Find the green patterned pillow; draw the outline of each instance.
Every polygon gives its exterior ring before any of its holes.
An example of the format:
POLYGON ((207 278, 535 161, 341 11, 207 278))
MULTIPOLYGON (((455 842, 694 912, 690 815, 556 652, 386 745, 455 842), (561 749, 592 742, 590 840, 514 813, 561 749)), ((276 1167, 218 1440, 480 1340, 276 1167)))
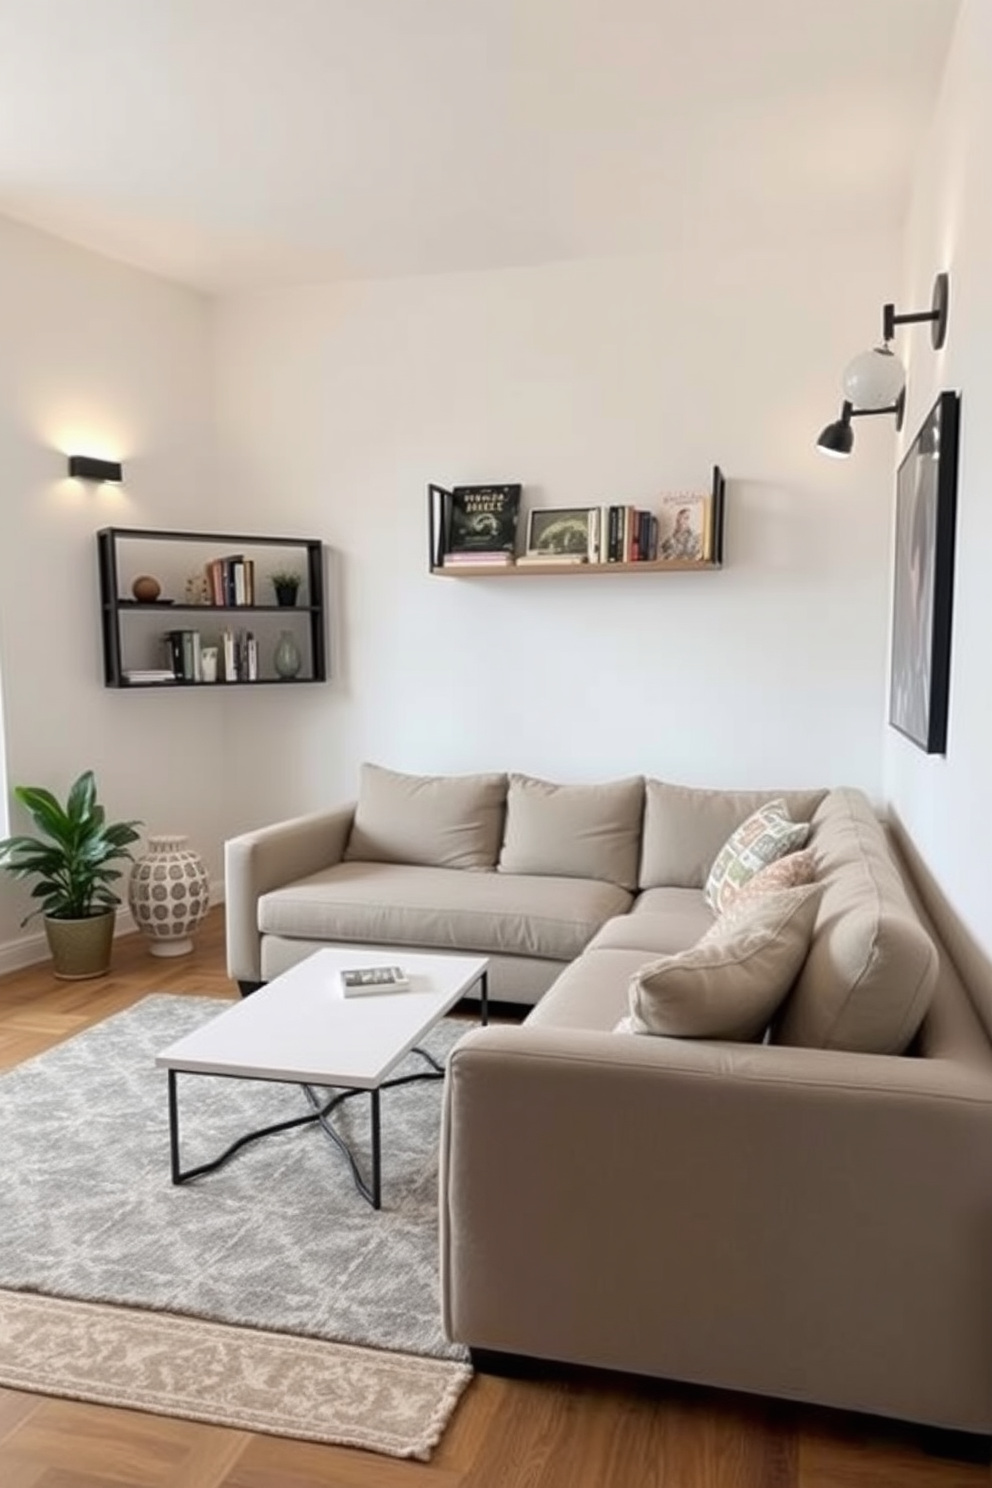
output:
POLYGON ((770 863, 802 847, 809 833, 809 824, 790 821, 784 800, 776 799, 767 803, 745 820, 733 833, 717 856, 710 870, 704 889, 705 902, 719 915, 727 908, 734 897, 753 876, 770 863))

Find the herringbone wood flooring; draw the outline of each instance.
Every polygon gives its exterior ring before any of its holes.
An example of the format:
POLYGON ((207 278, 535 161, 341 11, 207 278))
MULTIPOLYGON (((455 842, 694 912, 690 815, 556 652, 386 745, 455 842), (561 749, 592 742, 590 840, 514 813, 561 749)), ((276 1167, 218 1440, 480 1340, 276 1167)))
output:
MULTIPOLYGON (((361 1452, 301 1443, 130 1412, 0 1390, 0 1488, 338 1488, 740 1488, 972 1488, 990 1483, 988 1467, 928 1454, 910 1428, 754 1399, 612 1376, 554 1370, 539 1381, 512 1381, 480 1376, 474 1380, 430 1464, 400 1462, 361 1452)), ((74 984, 56 982, 46 964, 0 979, 0 1068, 36 1054, 153 991, 237 996, 224 971, 223 910, 215 910, 199 935, 194 954, 175 961, 152 959, 139 936, 117 941, 112 972, 105 979, 74 984)))

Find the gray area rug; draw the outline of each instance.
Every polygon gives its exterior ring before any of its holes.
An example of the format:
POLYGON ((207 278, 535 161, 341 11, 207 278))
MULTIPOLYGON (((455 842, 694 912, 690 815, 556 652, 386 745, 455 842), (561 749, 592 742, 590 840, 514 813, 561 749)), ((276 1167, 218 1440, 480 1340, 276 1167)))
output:
MULTIPOLYGON (((166 1073, 153 1065, 156 1053, 224 1008, 219 999, 154 995, 0 1077, 0 1288, 174 1313, 243 1326, 441 1359, 464 1360, 466 1351, 445 1341, 438 1319, 437 1154, 442 1082, 418 1082, 382 1093, 382 1209, 376 1213, 356 1191, 346 1162, 315 1125, 264 1139, 243 1149, 224 1169, 177 1188, 170 1181, 166 1073)), ((306 1099, 296 1086, 179 1075, 184 1165, 207 1161, 247 1130, 306 1112, 306 1099)), ((368 1100, 360 1095, 342 1107, 339 1120, 363 1155, 368 1151, 368 1100)), ((424 1042, 440 1060, 468 1025, 445 1019, 424 1042)), ((423 1067, 410 1055, 401 1071, 423 1067)))

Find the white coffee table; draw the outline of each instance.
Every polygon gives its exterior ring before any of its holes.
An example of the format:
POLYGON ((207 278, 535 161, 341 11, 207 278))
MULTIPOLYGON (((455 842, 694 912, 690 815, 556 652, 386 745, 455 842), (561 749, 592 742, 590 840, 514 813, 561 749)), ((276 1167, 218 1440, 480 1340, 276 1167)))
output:
POLYGON ((218 1168, 245 1144, 263 1136, 316 1121, 347 1157, 358 1189, 377 1210, 381 1202, 380 1091, 388 1086, 443 1076, 443 1070, 425 1051, 416 1049, 418 1042, 468 990, 479 984, 481 1022, 488 1020, 488 958, 414 952, 357 945, 323 948, 157 1055, 156 1064, 167 1069, 172 1182, 179 1184, 218 1168), (244 1135, 217 1158, 185 1170, 181 1168, 177 1076, 180 1072, 301 1084, 314 1110, 308 1114, 244 1135), (354 1155, 328 1119, 336 1104, 364 1090, 371 1098, 371 1180, 366 1183, 354 1155), (397 992, 344 998, 338 972, 350 966, 399 965, 408 973, 410 988, 397 992), (431 1067, 422 1072, 389 1080, 390 1073, 412 1049, 421 1054, 431 1067), (335 1090, 331 1098, 317 1098, 313 1085, 335 1090))

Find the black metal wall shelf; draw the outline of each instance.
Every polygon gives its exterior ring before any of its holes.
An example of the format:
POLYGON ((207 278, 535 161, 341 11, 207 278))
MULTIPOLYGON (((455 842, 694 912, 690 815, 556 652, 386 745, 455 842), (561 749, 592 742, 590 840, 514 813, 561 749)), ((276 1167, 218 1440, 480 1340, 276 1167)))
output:
POLYGON ((320 539, 108 527, 97 532, 104 682, 108 688, 135 690, 305 685, 327 681, 324 587, 324 548, 320 539), (274 573, 290 567, 301 575, 300 603, 288 605, 262 599, 274 573), (292 676, 278 675, 273 658, 281 635, 288 631, 300 656, 299 672, 292 676), (141 575, 153 576, 162 592, 154 602, 128 596, 132 583, 141 575), (199 660, 204 646, 217 646, 220 654, 216 683, 206 680, 199 660), (190 636, 188 674, 179 674, 183 644, 166 640, 170 633, 190 636), (196 602, 187 595, 189 584, 200 591, 196 602), (160 679, 141 675, 157 671, 160 679), (235 582, 241 598, 233 598, 235 582), (216 588, 231 584, 231 592, 216 588))

